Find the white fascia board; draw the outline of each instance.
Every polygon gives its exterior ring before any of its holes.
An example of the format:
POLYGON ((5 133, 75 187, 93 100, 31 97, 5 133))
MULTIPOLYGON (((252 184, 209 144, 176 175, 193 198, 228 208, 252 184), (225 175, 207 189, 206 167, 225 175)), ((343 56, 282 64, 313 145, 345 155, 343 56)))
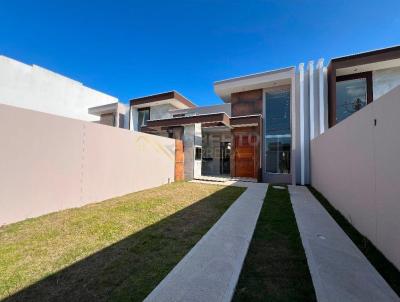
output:
POLYGON ((233 93, 276 86, 278 86, 291 83, 292 74, 293 74, 295 70, 294 66, 282 69, 276 70, 240 77, 230 79, 216 82, 214 84, 214 90, 217 95, 222 98, 225 102, 229 102, 231 94, 233 93))

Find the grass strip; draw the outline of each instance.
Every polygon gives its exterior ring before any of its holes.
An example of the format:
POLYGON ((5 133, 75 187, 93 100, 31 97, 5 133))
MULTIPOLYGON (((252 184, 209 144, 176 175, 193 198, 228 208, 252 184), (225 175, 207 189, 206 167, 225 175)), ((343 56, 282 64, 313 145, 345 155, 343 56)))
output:
POLYGON ((241 274, 236 289, 233 301, 316 301, 315 293, 305 254, 298 229, 287 188, 283 189, 278 189, 270 184, 264 202, 241 274))

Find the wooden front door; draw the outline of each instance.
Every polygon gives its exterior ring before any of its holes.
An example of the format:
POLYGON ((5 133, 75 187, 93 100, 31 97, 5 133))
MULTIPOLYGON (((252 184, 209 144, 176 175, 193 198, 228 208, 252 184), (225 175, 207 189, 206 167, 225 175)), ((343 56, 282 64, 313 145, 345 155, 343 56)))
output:
POLYGON ((234 139, 235 147, 234 145, 235 159, 235 165, 234 163, 235 171, 235 177, 242 177, 257 178, 256 159, 256 137, 249 133, 238 133, 234 135, 234 139))
POLYGON ((175 181, 180 181, 184 180, 184 158, 183 141, 178 139, 176 139, 175 142, 175 181))

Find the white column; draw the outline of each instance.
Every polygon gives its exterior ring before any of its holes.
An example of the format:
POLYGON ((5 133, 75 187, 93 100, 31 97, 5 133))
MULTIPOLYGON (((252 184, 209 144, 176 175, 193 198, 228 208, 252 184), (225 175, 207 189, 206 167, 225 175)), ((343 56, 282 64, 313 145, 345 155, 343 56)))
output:
MULTIPOLYGON (((201 123, 198 123, 194 124, 194 147, 202 147, 202 130, 201 123)), ((199 177, 201 176, 202 166, 202 161, 200 157, 200 160, 198 160, 194 159, 194 163, 193 168, 194 169, 193 174, 194 178, 199 177)))
POLYGON ((309 92, 309 104, 310 128, 310 140, 312 140, 315 136, 315 100, 314 93, 315 95, 314 82, 314 62, 309 60, 308 65, 308 72, 309 92))
MULTIPOLYGON (((292 137, 291 154, 291 167, 292 181, 292 185, 297 185, 297 163, 296 165, 297 157, 297 137, 298 133, 297 124, 297 109, 298 105, 296 101, 297 101, 296 87, 296 70, 294 69, 291 74, 291 101, 290 99, 291 105, 291 133, 292 137)), ((262 143, 262 148, 263 152, 260 152, 260 157, 264 156, 264 147, 262 143)), ((263 105, 263 109, 265 112, 265 104, 263 105)), ((260 158, 260 165, 262 162, 262 158, 260 158)), ((262 116, 266 116, 264 111, 262 116)), ((263 137, 262 142, 266 141, 263 137)), ((263 125, 264 128, 264 122, 263 125)))
POLYGON ((134 131, 133 124, 133 109, 134 108, 130 107, 129 112, 129 129, 130 131, 134 131))
POLYGON ((304 185, 305 181, 305 153, 304 155, 305 146, 304 142, 305 136, 305 122, 304 101, 305 94, 304 87, 304 63, 299 64, 299 90, 300 122, 300 165, 301 169, 300 174, 301 175, 300 180, 301 185, 304 185))
POLYGON ((326 84, 326 80, 324 64, 324 59, 320 58, 318 61, 317 66, 318 77, 319 105, 319 134, 321 134, 325 132, 325 122, 326 124, 325 115, 326 117, 325 112, 327 109, 325 102, 326 96, 326 88, 327 88, 326 84))
POLYGON ((115 123, 115 127, 118 128, 119 128, 119 112, 118 107, 115 113, 114 112, 115 123))

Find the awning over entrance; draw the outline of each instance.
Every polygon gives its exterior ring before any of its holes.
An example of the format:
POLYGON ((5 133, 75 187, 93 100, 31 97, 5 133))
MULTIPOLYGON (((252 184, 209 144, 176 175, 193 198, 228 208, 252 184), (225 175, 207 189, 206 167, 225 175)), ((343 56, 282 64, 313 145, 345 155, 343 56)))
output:
POLYGON ((168 119, 150 120, 147 123, 146 130, 161 130, 170 127, 176 127, 193 124, 201 123, 203 127, 218 126, 225 126, 230 127, 230 119, 228 115, 224 113, 215 113, 213 114, 208 114, 192 116, 180 117, 170 118, 168 119))
POLYGON ((241 116, 231 117, 230 122, 230 124, 232 128, 243 127, 247 127, 260 126, 261 124, 261 115, 259 114, 255 115, 253 115, 241 116))

